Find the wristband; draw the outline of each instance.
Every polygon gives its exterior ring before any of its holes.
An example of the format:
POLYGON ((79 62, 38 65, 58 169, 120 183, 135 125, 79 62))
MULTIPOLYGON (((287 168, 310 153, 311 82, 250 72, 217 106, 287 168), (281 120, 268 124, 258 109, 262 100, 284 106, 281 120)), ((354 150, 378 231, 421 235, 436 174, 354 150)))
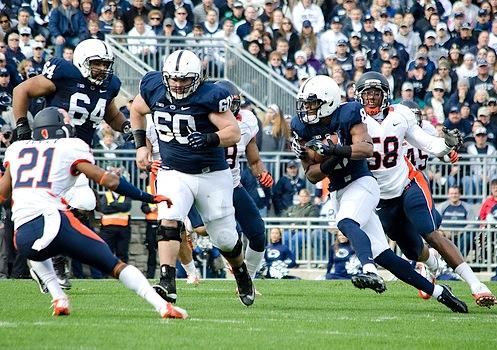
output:
POLYGON ((220 139, 218 134, 216 133, 210 133, 206 134, 206 145, 209 147, 215 147, 219 146, 220 142, 220 139))
POLYGON ((141 129, 135 129, 137 130, 133 130, 133 134, 135 142, 135 148, 138 149, 142 147, 146 147, 146 131, 141 129))
POLYGON ((140 190, 134 186, 121 176, 118 186, 114 189, 115 192, 130 198, 140 201, 150 203, 154 203, 154 198, 152 195, 140 190))
POLYGON ((334 147, 332 147, 330 151, 334 155, 345 158, 350 158, 352 154, 352 150, 351 146, 347 145, 334 145, 334 147))

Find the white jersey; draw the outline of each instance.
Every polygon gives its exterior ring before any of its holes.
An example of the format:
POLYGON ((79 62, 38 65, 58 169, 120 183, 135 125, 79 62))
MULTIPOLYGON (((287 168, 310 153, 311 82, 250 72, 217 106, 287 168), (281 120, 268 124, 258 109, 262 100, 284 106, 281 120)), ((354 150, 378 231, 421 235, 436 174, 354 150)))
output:
POLYGON ((146 117, 147 124, 146 131, 146 138, 148 139, 152 146, 152 159, 155 160, 159 160, 161 159, 160 155, 158 139, 157 132, 151 114, 147 114, 146 117))
POLYGON ((237 187, 240 183, 241 178, 240 165, 240 159, 245 156, 247 146, 251 140, 257 133, 259 129, 258 126, 257 117, 251 112, 247 110, 240 110, 237 117, 238 123, 241 133, 241 139, 235 146, 227 147, 225 151, 226 160, 231 170, 233 179, 233 188, 237 187))
POLYGON ((414 113, 407 107, 403 105, 396 104, 389 107, 389 111, 385 119, 381 122, 376 121, 373 117, 366 118, 366 122, 369 134, 372 138, 374 146, 374 152, 373 157, 369 159, 369 167, 377 181, 380 187, 380 199, 389 199, 399 197, 402 193, 405 187, 409 182, 409 169, 406 161, 404 157, 406 151, 402 146, 404 139, 417 148, 437 156, 442 156, 450 152, 443 139, 431 136, 422 130, 417 123, 414 113))
POLYGON ((74 185, 79 174, 75 170, 73 166, 81 162, 88 162, 94 165, 94 159, 89 147, 85 142, 77 138, 62 138, 39 141, 28 140, 15 142, 5 151, 5 166, 10 166, 10 171, 12 178, 12 198, 13 202, 12 213, 15 229, 27 222, 43 214, 56 212, 58 210, 65 210, 67 206, 64 197, 66 192, 74 185))
MULTIPOLYGON (((425 170, 427 165, 428 160, 432 155, 420 149, 418 149, 409 144, 405 139, 403 145, 407 159, 412 163, 415 168, 421 171, 425 170)), ((436 129, 430 122, 426 120, 422 120, 421 128, 428 134, 436 137, 437 133, 436 129)))

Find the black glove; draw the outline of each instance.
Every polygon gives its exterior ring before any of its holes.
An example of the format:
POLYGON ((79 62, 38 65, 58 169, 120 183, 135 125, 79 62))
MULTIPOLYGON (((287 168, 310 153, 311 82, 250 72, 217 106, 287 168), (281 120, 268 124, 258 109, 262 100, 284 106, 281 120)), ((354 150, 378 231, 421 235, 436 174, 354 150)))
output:
POLYGON ((463 143, 463 137, 459 130, 457 129, 448 130, 445 126, 442 130, 443 134, 443 137, 447 146, 448 147, 457 150, 463 143))
POLYGON ((193 131, 192 129, 188 127, 190 134, 187 136, 188 144, 191 148, 198 149, 208 147, 217 147, 220 142, 219 136, 215 133, 210 133, 204 134, 197 131, 193 131))
POLYGON ((313 139, 309 141, 304 145, 317 153, 322 156, 331 156, 332 154, 330 146, 329 146, 325 144, 321 141, 317 139, 313 139))
POLYGON ((16 127, 15 131, 17 136, 17 140, 30 140, 32 137, 32 131, 30 128, 28 120, 26 117, 23 117, 18 119, 16 123, 16 127))
POLYGON ((303 146, 298 142, 301 140, 299 136, 294 132, 294 136, 291 143, 291 148, 297 158, 301 159, 305 159, 307 155, 307 153, 304 146, 303 146))

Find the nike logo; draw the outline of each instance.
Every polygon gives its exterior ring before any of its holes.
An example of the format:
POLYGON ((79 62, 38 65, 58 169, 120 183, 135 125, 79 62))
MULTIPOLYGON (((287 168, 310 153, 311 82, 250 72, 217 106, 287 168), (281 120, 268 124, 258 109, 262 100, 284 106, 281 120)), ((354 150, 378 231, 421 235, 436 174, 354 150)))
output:
POLYGON ((400 124, 400 122, 398 123, 393 123, 393 126, 396 126, 400 124))
POLYGON ((106 90, 99 90, 100 93, 104 93, 108 91, 106 90))
POLYGON ((181 107, 182 112, 183 111, 186 110, 190 108, 189 106, 185 107, 181 107))

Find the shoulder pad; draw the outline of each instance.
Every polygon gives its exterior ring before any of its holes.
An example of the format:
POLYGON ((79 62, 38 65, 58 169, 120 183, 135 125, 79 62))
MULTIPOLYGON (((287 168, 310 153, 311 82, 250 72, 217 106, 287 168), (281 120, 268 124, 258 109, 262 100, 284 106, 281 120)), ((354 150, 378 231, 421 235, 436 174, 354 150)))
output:
POLYGON ((53 80, 60 80, 64 79, 65 80, 73 78, 82 78, 80 71, 71 63, 63 59, 59 58, 52 58, 46 62, 44 66, 41 74, 48 79, 53 80))

